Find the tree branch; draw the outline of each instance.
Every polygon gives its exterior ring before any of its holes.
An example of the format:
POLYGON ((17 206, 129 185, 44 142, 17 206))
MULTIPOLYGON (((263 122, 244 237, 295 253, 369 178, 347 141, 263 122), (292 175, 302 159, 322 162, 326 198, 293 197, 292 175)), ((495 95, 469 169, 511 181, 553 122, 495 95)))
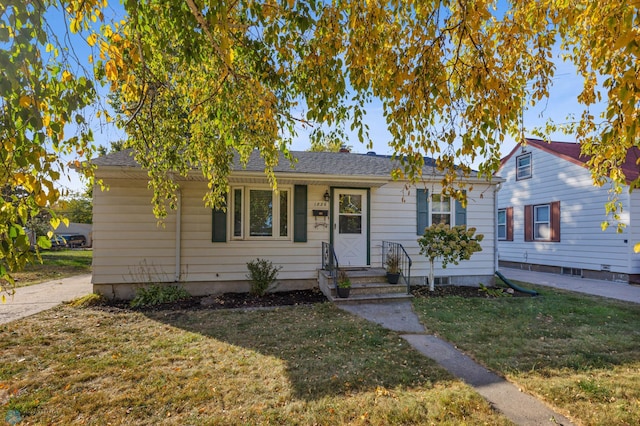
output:
POLYGON ((221 48, 216 41, 214 37, 208 22, 206 21, 204 16, 196 4, 194 0, 185 0, 190 9, 192 14, 198 23, 209 39, 210 43, 220 59, 224 64, 228 71, 230 73, 237 77, 236 73, 231 65, 227 60, 225 55, 221 48))

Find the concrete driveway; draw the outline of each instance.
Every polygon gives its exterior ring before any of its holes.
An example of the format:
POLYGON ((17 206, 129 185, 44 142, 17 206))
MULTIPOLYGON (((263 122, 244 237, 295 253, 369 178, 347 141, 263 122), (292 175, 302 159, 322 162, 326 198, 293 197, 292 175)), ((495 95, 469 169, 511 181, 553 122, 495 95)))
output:
POLYGON ((536 284, 549 287, 608 298, 640 304, 640 286, 619 282, 600 280, 550 273, 528 271, 514 268, 501 268, 500 271, 507 279, 536 284))
POLYGON ((66 301, 70 301, 88 294, 92 293, 91 274, 85 274, 46 282, 30 286, 16 288, 14 295, 6 295, 6 303, 0 303, 0 324, 7 323, 46 310, 66 301))

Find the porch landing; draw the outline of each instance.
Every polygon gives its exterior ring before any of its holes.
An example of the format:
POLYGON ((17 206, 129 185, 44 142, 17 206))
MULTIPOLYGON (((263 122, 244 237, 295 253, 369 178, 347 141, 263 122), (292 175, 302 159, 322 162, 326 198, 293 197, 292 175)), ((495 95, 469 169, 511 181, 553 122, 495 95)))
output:
POLYGON ((384 268, 341 268, 350 278, 352 284, 349 297, 345 298, 338 297, 329 271, 323 270, 318 270, 318 280, 319 288, 328 299, 337 304, 385 303, 411 300, 413 296, 407 293, 407 289, 406 285, 402 279, 398 284, 388 284, 386 277, 386 272, 384 268))

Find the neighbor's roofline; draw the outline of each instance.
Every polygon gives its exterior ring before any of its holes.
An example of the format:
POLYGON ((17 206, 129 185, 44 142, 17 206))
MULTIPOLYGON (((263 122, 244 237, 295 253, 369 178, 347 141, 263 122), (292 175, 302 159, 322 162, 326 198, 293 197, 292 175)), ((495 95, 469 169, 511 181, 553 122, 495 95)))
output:
MULTIPOLYGON (((574 142, 551 141, 547 142, 543 140, 531 138, 525 138, 526 142, 525 146, 529 146, 537 148, 547 153, 551 154, 582 167, 587 168, 586 161, 588 160, 583 161, 559 152, 550 149, 549 146, 552 143, 558 144, 559 143, 567 143, 578 144, 574 142)), ((523 143, 519 141, 509 154, 500 160, 500 167, 496 173, 500 171, 504 165, 518 150, 523 148, 523 143)))

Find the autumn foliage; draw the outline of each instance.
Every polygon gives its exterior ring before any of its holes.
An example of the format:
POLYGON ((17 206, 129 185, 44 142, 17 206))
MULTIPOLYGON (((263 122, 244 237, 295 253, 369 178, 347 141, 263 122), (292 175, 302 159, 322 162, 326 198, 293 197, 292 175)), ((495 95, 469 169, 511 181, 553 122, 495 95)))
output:
POLYGON ((5 188, 23 188, 28 195, 21 199, 3 194, 0 207, 0 275, 6 276, 29 259, 21 232, 24 221, 56 202, 61 195, 54 184, 61 170, 73 165, 91 176, 86 160, 93 154, 91 123, 115 121, 127 132, 126 148, 131 148, 139 164, 148 171, 154 211, 161 218, 175 205, 179 179, 190 173, 200 173, 209 185, 203 200, 210 206, 224 205, 231 163, 236 156, 244 161, 258 148, 265 162, 265 175, 274 187, 277 183, 272 169, 301 130, 310 130, 311 143, 352 142, 347 135, 355 134, 366 145, 371 143, 365 110, 374 102, 382 107, 392 147, 399 164, 391 176, 411 182, 421 181, 425 155, 435 158, 445 193, 459 196, 472 163, 488 178, 499 166, 501 145, 509 138, 520 142, 528 132, 521 120, 524 111, 547 99, 559 54, 575 65, 584 88, 577 99, 585 109, 574 118, 557 117, 581 145, 596 183, 613 182, 609 213, 620 209, 615 197, 626 180, 621 168, 628 149, 639 144, 638 108, 640 101, 636 62, 640 52, 640 16, 636 2, 544 0, 493 1, 415 0, 381 2, 354 0, 247 0, 123 1, 124 14, 105 0, 50 0, 41 2, 8 0, 0 8, 0 164, 0 179, 5 188), (86 43, 91 54, 81 57, 67 35, 60 37, 49 23, 51 9, 57 9, 76 38, 86 43), (110 108, 95 88, 105 85, 111 91, 110 108), (595 105, 604 106, 601 116, 591 113, 595 105))

